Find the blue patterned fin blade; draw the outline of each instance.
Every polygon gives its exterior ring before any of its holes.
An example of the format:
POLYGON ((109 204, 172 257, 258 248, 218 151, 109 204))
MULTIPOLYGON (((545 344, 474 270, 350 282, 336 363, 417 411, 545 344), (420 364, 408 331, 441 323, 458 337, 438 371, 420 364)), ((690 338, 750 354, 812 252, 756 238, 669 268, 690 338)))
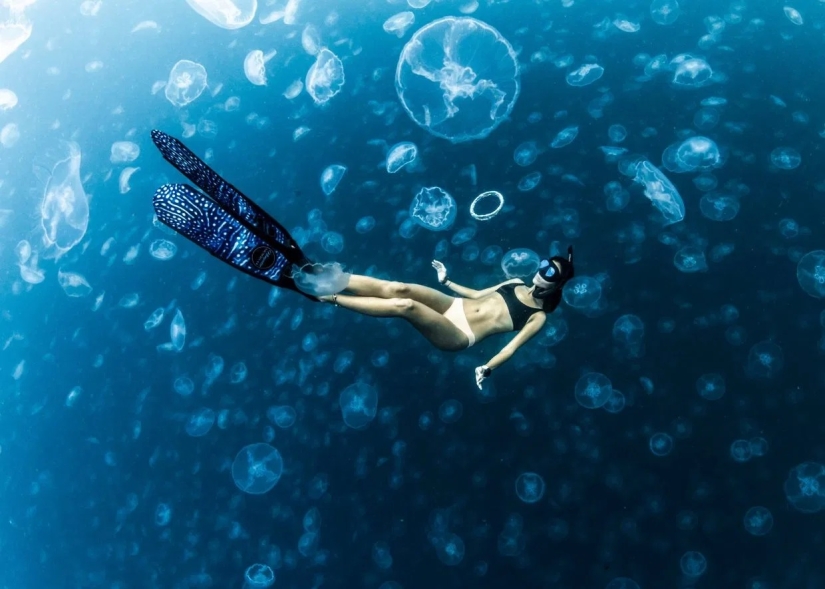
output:
POLYGON ((290 266, 290 262, 279 250, 275 249, 213 201, 189 186, 182 184, 165 184, 154 193, 153 204, 159 220, 221 260, 250 275, 275 285, 295 289, 294 281, 283 273, 290 266))
POLYGON ((259 206, 222 178, 180 141, 159 130, 151 130, 151 138, 165 159, 169 162, 191 181, 231 214, 272 245, 279 244, 280 248, 291 262, 302 265, 308 263, 296 242, 283 227, 259 206))

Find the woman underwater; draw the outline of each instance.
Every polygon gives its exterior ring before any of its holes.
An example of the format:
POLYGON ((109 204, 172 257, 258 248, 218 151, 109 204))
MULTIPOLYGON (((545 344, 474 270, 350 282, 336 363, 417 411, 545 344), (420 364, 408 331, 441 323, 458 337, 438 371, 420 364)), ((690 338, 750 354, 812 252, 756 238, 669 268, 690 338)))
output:
POLYGON ((387 281, 360 275, 337 274, 332 280, 335 294, 309 295, 304 285, 319 283, 329 287, 331 281, 322 275, 314 282, 317 265, 307 258, 286 230, 256 204, 223 179, 179 141, 160 131, 152 131, 152 140, 167 160, 204 192, 184 184, 165 184, 155 192, 153 204, 159 220, 233 267, 272 284, 297 291, 313 300, 327 302, 368 316, 404 318, 438 349, 452 352, 465 349, 492 335, 517 330, 517 335, 484 365, 475 369, 476 384, 480 388, 484 380, 545 326, 546 316, 559 305, 564 284, 574 276, 571 246, 566 257, 558 256, 543 260, 529 287, 518 278, 481 290, 475 290, 456 284, 449 279, 445 265, 435 259, 432 263, 440 283, 458 295, 453 297, 423 285, 387 281))

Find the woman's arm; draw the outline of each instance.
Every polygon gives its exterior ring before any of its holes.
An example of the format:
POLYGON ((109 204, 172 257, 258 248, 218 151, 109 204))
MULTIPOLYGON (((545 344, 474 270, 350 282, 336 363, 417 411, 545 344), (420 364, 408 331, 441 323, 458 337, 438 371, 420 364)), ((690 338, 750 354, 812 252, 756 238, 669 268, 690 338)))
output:
POLYGON ((518 349, 540 331, 545 324, 546 320, 546 313, 534 313, 528 320, 523 329, 519 331, 513 339, 506 345, 485 365, 492 370, 497 368, 509 360, 518 349))

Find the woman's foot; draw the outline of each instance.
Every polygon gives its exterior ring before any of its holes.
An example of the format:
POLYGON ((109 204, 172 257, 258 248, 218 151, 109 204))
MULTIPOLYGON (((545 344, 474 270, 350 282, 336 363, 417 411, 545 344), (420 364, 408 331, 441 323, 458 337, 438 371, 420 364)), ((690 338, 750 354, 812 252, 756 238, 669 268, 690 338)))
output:
POLYGON ((333 294, 334 295, 325 295, 317 297, 319 301, 328 303, 332 303, 337 305, 337 295, 333 294))

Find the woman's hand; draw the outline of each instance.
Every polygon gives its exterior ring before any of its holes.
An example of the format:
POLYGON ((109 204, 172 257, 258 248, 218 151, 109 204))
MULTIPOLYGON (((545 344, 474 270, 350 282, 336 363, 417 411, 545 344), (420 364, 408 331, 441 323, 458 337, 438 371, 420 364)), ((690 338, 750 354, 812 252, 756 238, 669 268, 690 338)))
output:
POLYGON ((481 391, 482 387, 482 382, 491 375, 491 369, 486 365, 475 368, 475 377, 477 386, 481 391))
POLYGON ((439 283, 443 284, 448 280, 447 270, 444 264, 437 260, 432 260, 432 267, 436 270, 437 274, 437 278, 439 283))

